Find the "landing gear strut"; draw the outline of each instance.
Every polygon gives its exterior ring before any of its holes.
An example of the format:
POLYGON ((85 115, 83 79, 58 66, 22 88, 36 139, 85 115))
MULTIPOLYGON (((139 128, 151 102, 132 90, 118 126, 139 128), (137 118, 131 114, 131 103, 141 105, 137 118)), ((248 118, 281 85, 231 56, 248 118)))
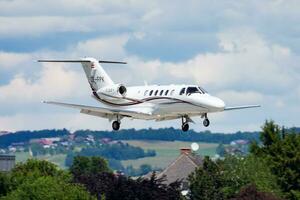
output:
POLYGON ((112 124, 112 126, 113 130, 118 131, 120 127, 120 122, 118 121, 114 121, 112 124))
POLYGON ((185 132, 189 130, 189 125, 185 117, 182 117, 182 131, 185 132))
POLYGON ((206 128, 207 127, 210 125, 210 122, 208 118, 207 119, 207 114, 204 115, 205 119, 203 120, 203 124, 206 128))

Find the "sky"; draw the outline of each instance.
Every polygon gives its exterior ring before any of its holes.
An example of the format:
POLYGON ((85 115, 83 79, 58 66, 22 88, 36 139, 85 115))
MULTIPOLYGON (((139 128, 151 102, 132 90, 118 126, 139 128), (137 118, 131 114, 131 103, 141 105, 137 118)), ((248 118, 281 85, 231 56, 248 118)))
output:
MULTIPOLYGON (((279 124, 289 127, 299 126, 300 96, 300 29, 298 25, 300 18, 300 4, 298 0, 240 0, 191 0, 185 1, 175 0, 171 1, 113 0, 45 0, 41 1, 31 0, 0 0, 0 130, 10 130, 8 131, 65 128, 72 130, 82 129, 103 130, 111 130, 111 124, 105 119, 80 114, 77 110, 43 104, 42 100, 51 100, 88 105, 99 106, 98 102, 91 98, 91 92, 82 69, 79 65, 37 63, 36 60, 46 58, 75 59, 87 56, 105 60, 127 61, 129 65, 102 65, 115 83, 121 83, 127 86, 143 85, 145 81, 149 84, 197 84, 205 88, 210 94, 222 98, 228 106, 248 104, 261 104, 262 108, 210 114, 211 126, 204 129, 201 118, 194 118, 195 124, 191 124, 191 128, 198 131, 205 130, 216 132, 258 131, 265 120, 273 119, 279 124)), ((181 120, 158 122, 124 119, 120 128, 159 128, 168 127, 181 128, 181 120)))

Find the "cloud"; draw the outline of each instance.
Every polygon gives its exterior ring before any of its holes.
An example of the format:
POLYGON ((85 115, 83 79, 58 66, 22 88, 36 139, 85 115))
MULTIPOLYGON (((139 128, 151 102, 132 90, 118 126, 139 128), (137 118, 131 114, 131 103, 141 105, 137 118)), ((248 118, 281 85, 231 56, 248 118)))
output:
POLYGON ((3 69, 7 70, 11 70, 11 68, 17 67, 21 67, 24 62, 27 62, 31 60, 33 58, 28 54, 24 53, 20 53, 6 52, 0 51, 0 70, 3 69))
POLYGON ((85 77, 83 75, 68 69, 61 67, 56 67, 50 66, 45 65, 40 73, 36 74, 36 77, 31 77, 25 78, 22 74, 18 74, 6 85, 0 86, 0 101, 2 105, 9 104, 7 105, 20 104, 36 103, 46 99, 59 97, 64 98, 81 95, 85 91, 82 87, 81 83, 85 77))
MULTIPOLYGON (((78 0, 47 0, 40 2, 33 0, 12 0, 8 1, 0 1, 0 36, 1 44, 0 61, 1 83, 0 89, 1 115, 0 126, 13 129, 53 127, 73 126, 77 128, 84 127, 95 129, 110 128, 109 124, 103 124, 99 118, 83 116, 73 111, 66 111, 62 108, 47 107, 37 108, 36 103, 43 99, 54 99, 68 102, 88 104, 90 91, 83 72, 79 66, 49 64, 42 66, 34 62, 38 58, 75 58, 90 56, 100 59, 129 61, 127 66, 103 66, 116 82, 124 83, 128 86, 142 84, 144 80, 151 84, 162 84, 183 83, 198 84, 207 88, 209 92, 222 98, 230 105, 259 103, 264 106, 259 110, 240 111, 211 115, 212 125, 209 130, 248 130, 258 129, 264 118, 273 118, 288 125, 297 124, 299 108, 300 92, 298 85, 300 77, 299 58, 299 27, 295 26, 300 19, 299 4, 297 0, 285 1, 264 1, 258 0, 243 2, 233 0, 214 2, 208 0, 183 2, 175 0, 171 3, 159 1, 119 1, 93 0, 85 2, 78 0), (44 120, 37 124, 39 118, 46 119, 48 115, 50 120, 44 120), (30 53, 27 47, 38 46, 39 48, 30 48, 30 53)), ((157 123, 138 121, 137 123, 124 120, 121 127, 156 127, 169 126, 180 127, 180 121, 157 123)), ((203 130, 202 126, 194 125, 196 129, 203 130)))

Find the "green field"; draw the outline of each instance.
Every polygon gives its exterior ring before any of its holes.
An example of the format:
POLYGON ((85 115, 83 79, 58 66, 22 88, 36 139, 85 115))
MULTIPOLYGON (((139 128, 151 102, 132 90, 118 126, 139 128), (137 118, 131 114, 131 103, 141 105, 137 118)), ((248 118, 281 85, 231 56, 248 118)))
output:
MULTIPOLYGON (((55 155, 47 155, 34 157, 36 158, 49 161, 57 165, 61 168, 65 168, 65 162, 66 154, 59 154, 55 155)), ((23 162, 30 158, 30 156, 28 152, 17 152, 16 154, 15 152, 16 158, 16 162, 23 162)))
MULTIPOLYGON (((154 166, 152 167, 164 168, 167 166, 180 154, 179 149, 182 148, 190 147, 191 143, 192 142, 186 142, 176 141, 172 142, 164 141, 149 141, 131 140, 129 141, 122 141, 131 145, 140 147, 146 150, 148 149, 152 149, 156 151, 157 155, 154 157, 148 157, 135 160, 130 160, 122 161, 123 166, 127 166, 131 165, 135 168, 139 168, 138 167, 143 164, 148 164, 154 166)), ((202 155, 206 155, 211 156, 215 155, 215 151, 218 144, 214 143, 198 143, 199 145, 199 150, 195 153, 202 155)))
MULTIPOLYGON (((122 163, 125 167, 131 165, 136 168, 143 164, 148 164, 154 167, 160 168, 164 168, 167 166, 180 154, 179 149, 182 148, 190 147, 191 142, 186 142, 176 141, 172 142, 166 141, 155 141, 149 140, 145 141, 137 140, 127 140, 121 142, 127 143, 131 145, 140 147, 145 150, 152 149, 156 151, 156 157, 148 157, 135 160, 130 160, 122 161, 122 163)), ((215 155, 215 151, 218 144, 214 143, 199 143, 199 150, 195 153, 202 155, 206 155, 211 156, 215 155)), ((65 162, 66 154, 59 154, 57 155, 49 155, 39 156, 36 158, 46 160, 52 162, 56 164, 61 168, 65 168, 65 162)), ((16 152, 16 161, 21 162, 26 161, 30 156, 28 152, 16 152)))

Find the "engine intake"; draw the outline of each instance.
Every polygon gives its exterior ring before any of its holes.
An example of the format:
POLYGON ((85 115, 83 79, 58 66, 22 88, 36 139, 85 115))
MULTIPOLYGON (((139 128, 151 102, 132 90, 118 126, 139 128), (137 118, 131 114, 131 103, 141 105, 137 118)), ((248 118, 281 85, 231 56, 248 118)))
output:
POLYGON ((125 96, 127 91, 126 87, 124 85, 120 85, 118 89, 119 94, 122 94, 120 95, 125 96))

